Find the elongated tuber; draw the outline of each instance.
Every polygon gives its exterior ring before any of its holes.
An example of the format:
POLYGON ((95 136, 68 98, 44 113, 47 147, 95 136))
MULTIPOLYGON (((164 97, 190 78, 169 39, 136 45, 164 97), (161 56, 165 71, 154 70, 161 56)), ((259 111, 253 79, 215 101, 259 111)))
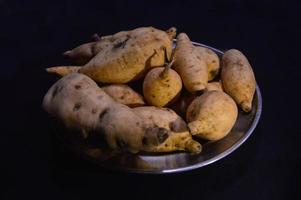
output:
POLYGON ((185 87, 189 92, 193 93, 204 90, 207 84, 208 80, 208 71, 206 63, 204 60, 198 58, 197 55, 198 54, 195 50, 195 48, 188 37, 185 33, 180 33, 177 38, 177 43, 174 54, 174 63, 173 68, 178 72, 182 79, 185 87))
POLYGON ((250 112, 252 108, 252 102, 254 95, 255 91, 256 83, 255 77, 251 66, 247 59, 239 50, 232 49, 225 52, 222 59, 222 66, 221 78, 224 90, 232 97, 241 108, 245 112, 250 112))
MULTIPOLYGON (((143 27, 129 31, 120 33, 118 37, 114 35, 103 38, 98 42, 96 44, 102 43, 104 39, 105 44, 101 49, 89 62, 82 66, 79 72, 91 77, 94 81, 104 83, 126 83, 138 78, 148 69, 154 67, 163 66, 166 61, 170 60, 172 49, 172 40, 171 38, 174 34, 172 30, 169 34, 164 31, 159 30, 152 27, 143 27)), ((54 70, 47 70, 55 73, 54 70)), ((95 49, 94 47, 94 51, 97 52, 95 49)), ((61 66, 61 68, 66 66, 61 66)))
POLYGON ((112 84, 114 85, 110 85, 101 87, 104 91, 116 101, 122 104, 126 105, 130 107, 134 107, 141 106, 145 105, 145 103, 142 96, 136 92, 131 88, 127 85, 123 84, 112 84))

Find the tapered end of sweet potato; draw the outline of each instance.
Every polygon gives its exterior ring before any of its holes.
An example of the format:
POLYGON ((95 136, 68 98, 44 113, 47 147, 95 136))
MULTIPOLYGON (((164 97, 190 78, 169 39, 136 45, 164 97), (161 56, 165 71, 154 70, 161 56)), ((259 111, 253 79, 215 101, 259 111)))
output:
POLYGON ((240 106, 243 111, 248 113, 249 112, 252 110, 252 103, 251 102, 243 101, 240 105, 240 106))
POLYGON ((190 152, 193 153, 197 154, 201 152, 202 150, 202 145, 198 142, 194 140, 190 139, 192 140, 189 140, 186 144, 185 149, 190 152))
POLYGON ((58 67, 54 67, 46 68, 46 71, 51 74, 55 74, 56 75, 61 76, 61 77, 74 72, 78 72, 81 67, 77 66, 60 66, 58 67))

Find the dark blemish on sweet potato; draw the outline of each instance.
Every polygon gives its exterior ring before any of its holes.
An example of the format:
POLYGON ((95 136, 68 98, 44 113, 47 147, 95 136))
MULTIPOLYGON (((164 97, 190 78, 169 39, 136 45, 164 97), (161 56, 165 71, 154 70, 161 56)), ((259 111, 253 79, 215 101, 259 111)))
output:
POLYGON ((75 89, 81 89, 81 85, 75 85, 75 89))
POLYGON ((57 94, 57 93, 61 92, 61 91, 63 88, 63 86, 56 86, 52 94, 52 98, 54 98, 57 94))
POLYGON ((129 38, 128 36, 125 40, 118 43, 113 46, 114 49, 120 48, 124 48, 126 44, 129 39, 129 38))
POLYGON ((158 129, 157 136, 159 143, 163 143, 168 137, 168 130, 164 128, 159 127, 161 128, 158 129))
POLYGON ((95 108, 93 108, 91 112, 92 114, 96 114, 97 113, 97 109, 95 108))
POLYGON ((210 70, 210 74, 213 78, 218 72, 217 70, 212 70, 211 72, 210 70))
POLYGON ((120 98, 121 99, 123 100, 125 98, 123 94, 120 98))
POLYGON ((139 126, 140 124, 140 122, 136 122, 136 126, 139 126))
POLYGON ((81 107, 81 103, 75 103, 73 109, 73 111, 78 111, 81 107))
POLYGON ((142 142, 143 145, 147 145, 148 143, 148 141, 146 137, 143 137, 142 142))
POLYGON ((172 112, 172 109, 168 108, 164 108, 166 109, 166 111, 172 112))
POLYGON ((153 95, 151 95, 154 99, 156 96, 152 94, 153 95))
POLYGON ((103 110, 99 115, 99 121, 102 121, 103 117, 107 112, 108 114, 109 109, 107 108, 103 110))
POLYGON ((193 110, 190 114, 192 118, 195 118, 196 116, 196 112, 193 110))
POLYGON ((52 92, 52 97, 53 99, 56 95, 58 91, 58 87, 57 85, 54 89, 53 94, 52 92))

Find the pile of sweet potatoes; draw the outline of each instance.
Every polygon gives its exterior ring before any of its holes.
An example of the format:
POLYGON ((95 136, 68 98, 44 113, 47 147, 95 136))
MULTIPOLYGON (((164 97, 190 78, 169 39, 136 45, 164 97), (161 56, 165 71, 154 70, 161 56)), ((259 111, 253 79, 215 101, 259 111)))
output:
POLYGON ((48 72, 63 76, 48 91, 43 100, 43 107, 51 115, 64 124, 66 128, 80 130, 84 138, 90 137, 92 133, 102 135, 109 147, 114 150, 121 150, 136 153, 140 151, 151 152, 162 152, 185 151, 193 153, 200 153, 203 147, 195 138, 200 138, 213 141, 221 139, 230 132, 236 121, 238 113, 238 106, 245 112, 250 112, 256 84, 254 74, 246 57, 240 52, 234 49, 226 51, 221 59, 210 49, 194 46, 187 35, 182 32, 176 37, 176 29, 172 28, 164 31, 151 27, 143 27, 127 31, 122 31, 112 35, 101 37, 96 36, 96 41, 84 44, 63 53, 76 65, 72 66, 60 66, 47 68, 48 72), (173 40, 176 38, 176 46, 173 50, 173 40))

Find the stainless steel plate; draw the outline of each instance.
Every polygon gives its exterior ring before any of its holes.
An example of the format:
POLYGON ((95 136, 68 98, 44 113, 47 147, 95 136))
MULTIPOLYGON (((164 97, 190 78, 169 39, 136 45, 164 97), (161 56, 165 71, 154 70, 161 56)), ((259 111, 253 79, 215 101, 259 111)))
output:
MULTIPOLYGON (((61 137, 65 134, 59 134, 61 139, 73 150, 80 155, 94 162, 103 167, 111 169, 135 173, 147 173, 151 174, 172 173, 176 173, 191 170, 205 166, 217 161, 233 152, 236 149, 245 142, 255 129, 260 117, 262 109, 262 98, 258 84, 256 87, 256 91, 253 102, 253 108, 251 112, 247 114, 240 111, 235 125, 229 134, 221 140, 214 142, 208 142, 203 145, 203 151, 198 155, 191 155, 187 153, 180 152, 167 154, 162 154, 158 155, 154 154, 140 154, 136 155, 130 154, 117 154, 100 148, 99 146, 91 144, 91 142, 84 142, 78 139, 70 139, 70 137, 61 137)), ((208 48, 216 52, 220 56, 224 55, 222 51, 206 45, 194 42, 193 43, 194 45, 208 48)))

